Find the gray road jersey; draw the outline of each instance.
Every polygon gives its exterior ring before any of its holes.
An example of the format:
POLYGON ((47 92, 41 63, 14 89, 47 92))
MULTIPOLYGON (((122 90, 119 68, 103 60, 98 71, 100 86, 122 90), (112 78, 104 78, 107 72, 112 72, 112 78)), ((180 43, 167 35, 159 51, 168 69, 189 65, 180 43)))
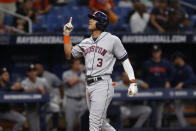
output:
POLYGON ((48 85, 46 79, 42 78, 38 78, 37 76, 36 81, 34 84, 32 81, 31 82, 29 78, 24 79, 21 83, 22 87, 24 87, 24 89, 33 88, 39 87, 42 88, 48 88, 48 85))
POLYGON ((46 71, 44 71, 43 76, 40 78, 44 78, 46 79, 50 89, 49 92, 51 101, 54 102, 58 102, 58 100, 60 96, 58 87, 62 84, 59 78, 54 74, 50 72, 46 71))
POLYGON ((102 32, 100 36, 94 41, 92 37, 85 39, 80 43, 72 48, 72 56, 77 58, 83 56, 85 59, 86 76, 95 76, 107 74, 112 74, 114 63, 115 65, 116 58, 119 59, 121 59, 128 55, 127 54, 127 53, 121 42, 121 41, 118 37, 111 34, 107 32, 102 32))
POLYGON ((50 89, 51 88, 57 88, 62 84, 59 78, 54 74, 47 71, 44 71, 43 75, 43 79, 44 77, 47 81, 50 89))
POLYGON ((80 78, 81 82, 78 83, 72 86, 67 85, 67 81, 71 79, 76 76, 78 75, 70 70, 67 71, 65 71, 62 76, 63 83, 65 86, 65 93, 67 96, 76 97, 80 97, 85 95, 85 74, 83 73, 81 73, 80 78))

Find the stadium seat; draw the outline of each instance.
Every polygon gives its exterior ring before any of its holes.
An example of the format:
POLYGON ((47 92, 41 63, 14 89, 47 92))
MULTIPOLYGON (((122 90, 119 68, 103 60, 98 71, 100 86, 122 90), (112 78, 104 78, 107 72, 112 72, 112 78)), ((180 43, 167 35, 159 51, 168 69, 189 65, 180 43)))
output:
POLYGON ((13 26, 13 23, 14 17, 10 15, 6 15, 4 19, 4 24, 9 26, 13 26))

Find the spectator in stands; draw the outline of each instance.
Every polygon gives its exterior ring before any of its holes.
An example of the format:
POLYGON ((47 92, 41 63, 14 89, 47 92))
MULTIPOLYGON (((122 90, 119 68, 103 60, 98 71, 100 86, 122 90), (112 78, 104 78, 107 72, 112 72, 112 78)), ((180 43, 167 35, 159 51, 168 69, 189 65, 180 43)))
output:
MULTIPOLYGON (((23 7, 24 8, 20 8, 17 10, 17 14, 18 13, 22 15, 30 18, 34 23, 38 23, 36 12, 33 10, 33 1, 31 0, 24 0, 23 7)), ((19 18, 17 18, 15 17, 14 21, 14 25, 16 28, 25 32, 28 32, 29 30, 29 25, 27 21, 23 19, 19 18)))
POLYGON ((117 22, 118 18, 118 17, 115 13, 114 14, 112 10, 114 9, 114 4, 113 0, 91 0, 89 3, 89 8, 92 12, 92 13, 99 10, 105 12, 109 17, 110 24, 113 24, 117 22))
POLYGON ((37 10, 38 15, 40 15, 48 13, 52 7, 49 1, 50 0, 34 0, 33 8, 37 10))
MULTIPOLYGON (((176 89, 180 90, 184 88, 188 88, 194 85, 196 79, 195 74, 191 66, 187 64, 186 63, 184 59, 184 55, 180 52, 176 52, 173 56, 173 62, 175 66, 176 71, 173 79, 172 84, 176 89)), ((185 127, 189 126, 188 125, 188 124, 184 117, 184 104, 182 100, 175 100, 176 114, 177 117, 179 122, 180 122, 180 126, 185 127)))
POLYGON ((130 24, 130 28, 132 33, 143 33, 146 28, 147 25, 150 17, 149 13, 148 13, 144 4, 138 3, 140 4, 137 4, 135 8, 136 10, 134 14, 132 16, 129 22, 130 24))
MULTIPOLYGON (((161 48, 157 45, 153 45, 152 52, 152 59, 146 61, 143 66, 142 75, 144 81, 148 84, 150 88, 170 88, 171 86, 171 82, 173 78, 175 71, 171 63, 170 63, 166 60, 161 58, 162 52, 161 48)), ((164 107, 165 102, 161 102, 157 104, 157 115, 156 127, 159 128, 161 127, 162 123, 162 115, 164 107)))
POLYGON ((159 8, 159 0, 153 0, 153 8, 159 8))
POLYGON ((0 25, 0 35, 3 35, 8 33, 5 26, 4 25, 0 25))
POLYGON ((158 8, 154 8, 152 11, 150 19, 150 27, 148 31, 151 32, 162 32, 160 33, 166 32, 165 26, 167 22, 168 11, 167 8, 167 0, 159 0, 159 6, 158 8))
MULTIPOLYGON (((50 2, 52 5, 55 4, 60 5, 64 5, 68 4, 74 0, 50 0, 50 2)), ((86 0, 81 0, 84 1, 86 0)), ((87 3, 87 5, 88 5, 88 4, 87 3)))
POLYGON ((177 18, 180 23, 182 23, 184 18, 187 13, 180 5, 179 0, 170 0, 170 8, 172 8, 176 13, 177 18))
POLYGON ((120 0, 118 4, 118 7, 122 7, 129 8, 133 6, 131 1, 129 0, 120 0))
POLYGON ((128 14, 128 17, 127 22, 129 22, 132 16, 136 11, 136 7, 139 3, 140 5, 140 0, 132 0, 133 8, 128 14))
MULTIPOLYGON (((17 123, 15 125, 12 130, 13 131, 19 131, 22 127, 26 121, 26 118, 21 114, 12 110, 11 111, 11 107, 10 104, 6 103, 1 103, 0 106, 0 119, 13 121, 17 123)), ((6 69, 5 67, 0 70, 0 91, 2 92, 9 93, 10 91, 14 91, 21 90, 22 88, 20 84, 18 83, 11 84, 10 79, 10 75, 7 69, 7 67, 6 69)))
POLYGON ((180 30, 180 23, 177 16, 176 11, 172 8, 171 7, 168 11, 168 20, 165 27, 166 31, 166 32, 173 33, 181 31, 180 30))
MULTIPOLYGON (((144 104, 134 102, 134 105, 133 102, 113 102, 113 104, 116 104, 120 106, 121 116, 122 123, 123 121, 124 123, 127 119, 132 118, 138 118, 134 126, 132 127, 137 128, 141 128, 148 119, 151 113, 151 107, 150 107, 146 105, 142 105, 144 104)), ((123 90, 127 91, 127 90, 129 86, 129 79, 125 71, 124 73, 123 71, 122 76, 122 81, 118 82, 115 87, 114 87, 116 91, 119 90, 123 90)), ((137 84, 138 82, 138 87, 141 88, 145 88, 145 89, 149 88, 148 85, 148 84, 141 80, 137 79, 136 80, 137 84)))
POLYGON ((141 4, 142 3, 147 7, 152 7, 153 6, 152 1, 153 0, 140 0, 141 4))
POLYGON ((169 15, 167 25, 167 31, 170 32, 181 32, 179 31, 191 32, 190 27, 189 29, 190 25, 190 20, 189 20, 187 12, 180 6, 179 0, 170 0, 169 4, 170 2, 169 15))
MULTIPOLYGON (((35 66, 36 66, 38 76, 41 78, 45 78, 46 79, 49 86, 50 101, 47 106, 47 112, 52 113, 53 117, 53 131, 57 131, 58 127, 58 121, 60 109, 59 105, 62 105, 62 103, 60 103, 60 99, 64 100, 63 99, 63 88, 64 88, 59 78, 54 74, 48 71, 44 70, 44 68, 42 64, 37 63, 35 66)), ((48 126, 49 124, 49 119, 50 121, 51 114, 47 115, 47 120, 48 126)), ((47 127, 47 131, 49 131, 49 126, 47 127)))
MULTIPOLYGON (((6 10, 11 13, 15 13, 16 9, 16 0, 0 0, 0 8, 4 9, 5 10, 6 10)), ((0 24, 3 24, 4 20, 4 16, 6 15, 4 12, 0 11, 0 24)))
MULTIPOLYGON (((28 77, 21 82, 22 86, 26 92, 39 92, 43 95, 45 94, 48 87, 49 87, 46 80, 42 78, 37 77, 37 70, 34 64, 30 64, 27 70, 27 75, 28 77)), ((27 119, 30 131, 40 131, 40 107, 41 109, 40 103, 31 103, 26 105, 26 111, 27 119)))
POLYGON ((186 14, 183 19, 183 23, 181 24, 180 25, 180 31, 186 33, 192 33, 194 31, 194 27, 191 27, 190 25, 191 23, 190 18, 188 14, 186 14))

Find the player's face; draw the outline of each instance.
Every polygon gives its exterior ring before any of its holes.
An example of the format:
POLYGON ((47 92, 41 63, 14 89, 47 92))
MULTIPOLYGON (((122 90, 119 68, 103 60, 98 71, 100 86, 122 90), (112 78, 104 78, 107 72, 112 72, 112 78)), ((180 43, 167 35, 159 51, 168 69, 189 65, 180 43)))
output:
POLYGON ((159 5, 160 8, 166 8, 167 7, 167 3, 165 2, 160 2, 159 5))
POLYGON ((92 31, 95 30, 96 30, 96 23, 97 21, 93 19, 89 19, 89 22, 88 29, 92 31))
POLYGON ((9 82, 10 78, 10 76, 8 72, 4 72, 1 76, 1 79, 4 81, 9 82))
POLYGON ((129 79, 127 74, 124 72, 122 74, 122 81, 125 83, 129 83, 129 79))
POLYGON ((78 71, 80 70, 81 66, 80 60, 78 60, 74 61, 74 63, 72 65, 72 69, 78 71))
POLYGON ((35 66, 37 70, 37 74, 38 76, 42 76, 42 75, 44 71, 44 69, 42 65, 40 64, 36 64, 35 66))
POLYGON ((32 70, 32 71, 27 72, 28 77, 31 79, 35 79, 37 75, 37 71, 36 70, 32 70))
POLYGON ((180 66, 183 60, 179 57, 175 59, 174 60, 174 64, 178 66, 180 66))
POLYGON ((156 58, 161 58, 162 52, 163 51, 157 51, 152 53, 153 58, 158 59, 156 58))
POLYGON ((32 9, 33 7, 33 2, 31 0, 27 0, 24 5, 26 9, 32 9))

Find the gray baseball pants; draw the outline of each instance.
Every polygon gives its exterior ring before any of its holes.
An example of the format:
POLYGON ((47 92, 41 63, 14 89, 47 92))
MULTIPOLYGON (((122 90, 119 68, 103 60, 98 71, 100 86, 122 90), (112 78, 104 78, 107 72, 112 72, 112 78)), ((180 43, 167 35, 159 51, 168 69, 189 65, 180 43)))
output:
POLYGON ((90 85, 87 85, 86 94, 87 103, 90 114, 89 119, 89 130, 92 131, 116 131, 106 120, 106 115, 107 109, 112 99, 112 97, 114 94, 114 89, 112 86, 112 81, 110 77, 110 76, 105 75, 107 76, 102 76, 103 80, 97 82, 90 85))
POLYGON ((10 120, 11 121, 15 121, 16 123, 12 130, 13 131, 19 131, 22 127, 24 124, 26 120, 26 118, 21 114, 17 112, 13 111, 9 111, 7 112, 0 112, 0 119, 10 120))

